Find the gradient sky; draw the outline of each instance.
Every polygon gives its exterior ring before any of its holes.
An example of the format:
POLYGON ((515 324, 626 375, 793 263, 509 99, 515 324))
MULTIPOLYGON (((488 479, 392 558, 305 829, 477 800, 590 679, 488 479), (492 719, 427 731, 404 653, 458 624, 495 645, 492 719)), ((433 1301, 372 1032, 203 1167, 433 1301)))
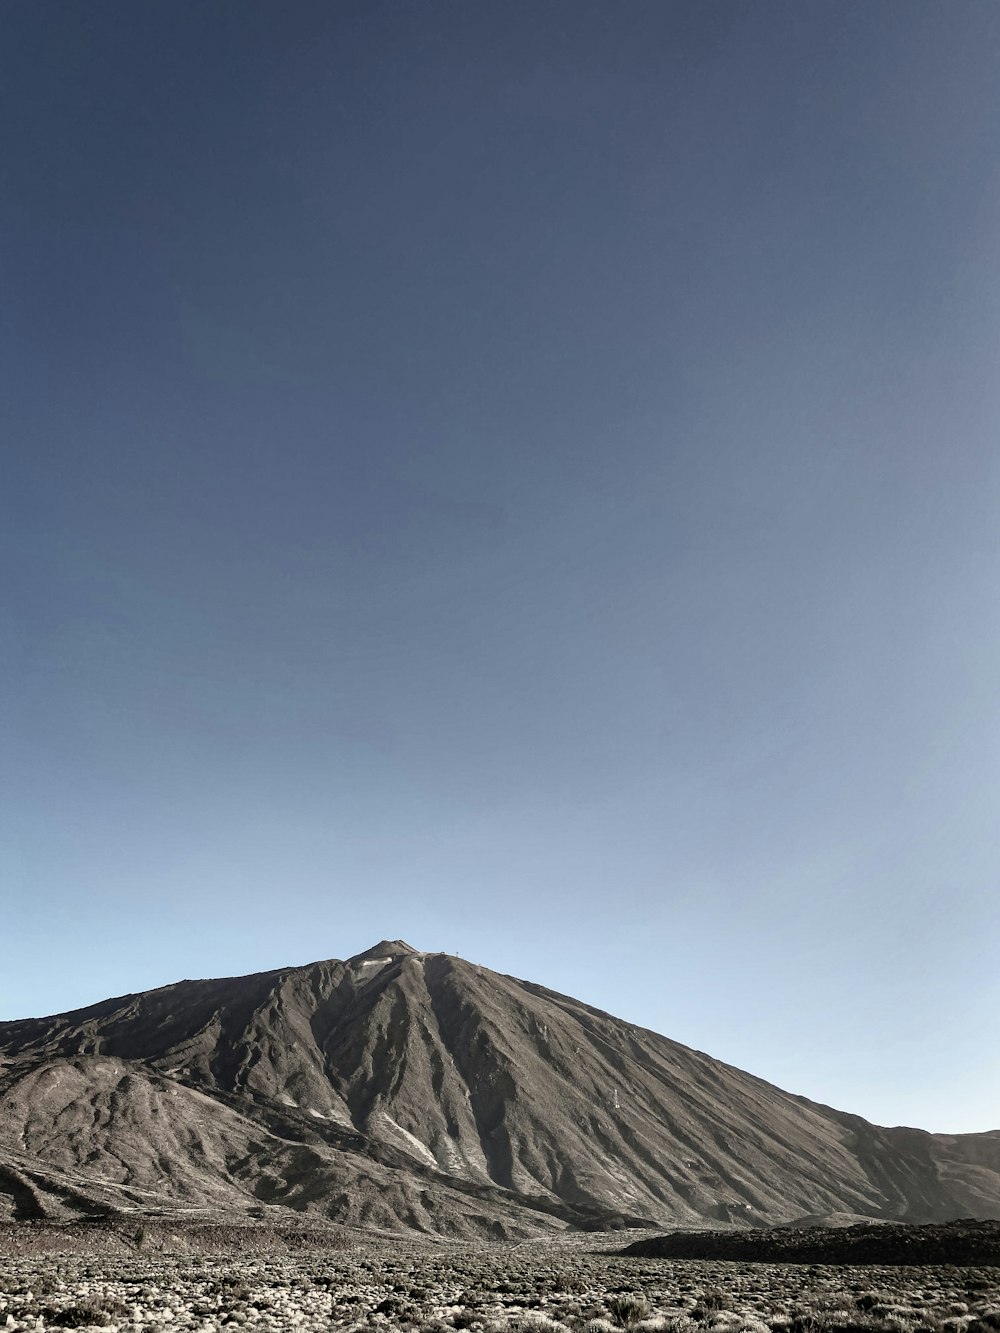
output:
POLYGON ((6 0, 0 49, 0 397, 2 737, 0 1018, 49 1013, 186 977, 240 973, 355 953, 388 935, 558 988, 806 1095, 882 1122, 953 1131, 1000 1128, 1000 89, 1000 7, 995 0, 393 0, 6 0))

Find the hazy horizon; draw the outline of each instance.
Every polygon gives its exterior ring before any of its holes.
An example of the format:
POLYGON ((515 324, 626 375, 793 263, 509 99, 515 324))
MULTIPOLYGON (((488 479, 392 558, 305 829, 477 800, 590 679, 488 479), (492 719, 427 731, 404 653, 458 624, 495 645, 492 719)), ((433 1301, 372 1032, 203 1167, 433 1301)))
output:
POLYGON ((4 181, 0 199, 2 492, 0 885, 8 947, 0 989, 0 1020, 57 1012, 187 977, 239 974, 359 952, 385 936, 453 954, 564 992, 798 1093, 879 1122, 950 1132, 1000 1130, 1000 818, 1000 376, 1000 7, 988 1, 631 0, 219 3, 8 4, 0 71, 4 181))

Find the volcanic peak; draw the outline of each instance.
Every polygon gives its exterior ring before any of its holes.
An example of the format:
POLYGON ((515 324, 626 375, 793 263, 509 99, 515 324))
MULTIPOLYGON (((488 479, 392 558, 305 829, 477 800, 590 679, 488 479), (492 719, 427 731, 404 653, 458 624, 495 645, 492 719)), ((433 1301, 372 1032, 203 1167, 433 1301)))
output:
POLYGON ((219 1207, 235 1214, 271 1207, 314 1213, 339 1223, 457 1236, 519 1237, 578 1226, 725 1224, 743 1228, 838 1212, 887 1220, 940 1221, 959 1216, 1000 1217, 1000 1138, 995 1135, 944 1136, 885 1128, 788 1094, 748 1074, 556 992, 443 954, 419 952, 402 940, 383 940, 353 957, 228 979, 184 982, 57 1016, 0 1024, 0 1218, 219 1207))
POLYGON ((392 960, 401 956, 414 956, 419 952, 403 940, 383 940, 351 958, 347 962, 354 964, 372 960, 392 960))

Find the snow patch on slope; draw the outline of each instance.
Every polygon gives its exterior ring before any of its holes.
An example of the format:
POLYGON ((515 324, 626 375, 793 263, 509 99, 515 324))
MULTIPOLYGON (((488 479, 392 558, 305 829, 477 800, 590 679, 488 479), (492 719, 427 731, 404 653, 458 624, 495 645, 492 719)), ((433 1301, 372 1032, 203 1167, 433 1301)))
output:
POLYGON ((383 1125, 388 1127, 391 1132, 402 1138, 409 1147, 416 1152, 421 1159, 436 1169, 439 1165, 431 1150, 414 1135, 402 1127, 386 1111, 381 1111, 377 1113, 383 1125))

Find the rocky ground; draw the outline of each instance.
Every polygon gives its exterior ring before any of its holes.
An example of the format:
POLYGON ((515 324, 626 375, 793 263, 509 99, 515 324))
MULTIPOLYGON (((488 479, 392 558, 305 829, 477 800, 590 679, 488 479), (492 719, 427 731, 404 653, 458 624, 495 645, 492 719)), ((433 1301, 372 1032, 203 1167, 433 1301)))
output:
POLYGON ((632 1258, 598 1251, 598 1239, 502 1246, 442 1245, 384 1239, 341 1239, 334 1247, 297 1249, 294 1241, 268 1253, 237 1245, 228 1254, 177 1250, 150 1251, 148 1240, 118 1253, 48 1252, 49 1241, 37 1234, 30 1244, 0 1246, 0 1329, 27 1330, 66 1327, 210 1331, 240 1327, 263 1330, 363 1330, 397 1328, 443 1333, 453 1329, 503 1333, 606 1333, 628 1327, 640 1333, 993 1333, 1000 1328, 1000 1268, 781 1265, 632 1258))

